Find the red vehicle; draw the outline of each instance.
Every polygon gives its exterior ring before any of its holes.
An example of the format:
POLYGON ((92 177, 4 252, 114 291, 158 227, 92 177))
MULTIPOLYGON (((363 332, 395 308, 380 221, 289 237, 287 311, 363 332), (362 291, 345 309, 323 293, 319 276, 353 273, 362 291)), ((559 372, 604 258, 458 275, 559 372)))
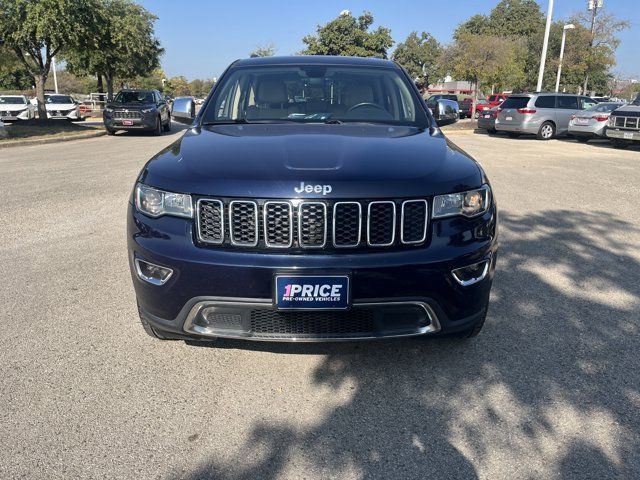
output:
POLYGON ((477 105, 477 111, 481 113, 485 110, 489 110, 500 105, 508 96, 508 94, 501 93, 499 94, 493 94, 488 97, 486 103, 477 105))

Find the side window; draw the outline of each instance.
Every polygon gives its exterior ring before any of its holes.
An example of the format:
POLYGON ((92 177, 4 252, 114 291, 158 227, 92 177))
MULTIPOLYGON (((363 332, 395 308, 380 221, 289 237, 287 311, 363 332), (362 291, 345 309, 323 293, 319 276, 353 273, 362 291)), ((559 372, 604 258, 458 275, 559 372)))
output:
POLYGON ((557 108, 562 109, 569 109, 578 110, 578 101, 577 97, 573 96, 567 96, 561 95, 563 96, 558 96, 557 108))
POLYGON ((581 109, 587 109, 597 105, 597 101, 596 103, 593 99, 586 97, 581 97, 581 109))
POLYGON ((556 97, 552 95, 547 95, 549 96, 541 96, 537 98, 535 103, 535 107, 540 108, 555 108, 556 98, 556 97))

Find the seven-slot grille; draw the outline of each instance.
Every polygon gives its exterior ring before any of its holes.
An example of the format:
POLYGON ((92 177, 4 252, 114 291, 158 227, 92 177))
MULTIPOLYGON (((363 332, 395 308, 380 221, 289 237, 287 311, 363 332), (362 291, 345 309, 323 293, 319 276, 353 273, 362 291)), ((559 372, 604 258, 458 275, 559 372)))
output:
POLYGON ((116 119, 137 119, 141 118, 141 112, 137 110, 133 110, 129 111, 125 110, 115 110, 113 113, 113 118, 116 119))
POLYGON ((385 248, 399 245, 420 244, 426 242, 428 226, 428 202, 423 199, 396 201, 389 200, 371 201, 263 200, 234 200, 226 201, 204 198, 197 201, 196 231, 198 239, 202 242, 208 244, 275 249, 325 249, 330 246, 336 249, 344 249, 362 247, 385 248))
POLYGON ((615 120, 615 127, 625 128, 630 129, 640 129, 640 117, 632 117, 618 116, 614 116, 615 120))

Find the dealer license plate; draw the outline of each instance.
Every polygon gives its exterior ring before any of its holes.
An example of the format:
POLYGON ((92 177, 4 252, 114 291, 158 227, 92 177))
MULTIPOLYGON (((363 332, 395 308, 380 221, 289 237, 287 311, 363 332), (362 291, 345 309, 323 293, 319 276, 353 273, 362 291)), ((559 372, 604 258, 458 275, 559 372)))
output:
POLYGON ((634 137, 633 132, 624 132, 623 137, 624 139, 633 140, 634 137))
POLYGON ((122 123, 124 126, 131 126, 133 125, 133 121, 131 120, 123 120, 122 123))
POLYGON ((275 279, 275 304, 278 309, 347 309, 349 305, 349 295, 350 279, 347 275, 325 276, 315 276, 277 275, 275 279))

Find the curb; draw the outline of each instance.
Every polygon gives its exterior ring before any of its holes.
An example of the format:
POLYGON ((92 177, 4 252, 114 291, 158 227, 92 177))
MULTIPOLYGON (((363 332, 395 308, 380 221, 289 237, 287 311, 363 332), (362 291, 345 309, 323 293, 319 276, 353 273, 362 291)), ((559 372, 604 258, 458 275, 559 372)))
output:
POLYGON ((93 138, 105 135, 107 131, 95 129, 98 131, 92 132, 88 132, 76 135, 69 135, 52 138, 32 139, 18 140, 14 141, 0 142, 0 149, 22 146, 38 145, 62 142, 81 139, 93 138))

